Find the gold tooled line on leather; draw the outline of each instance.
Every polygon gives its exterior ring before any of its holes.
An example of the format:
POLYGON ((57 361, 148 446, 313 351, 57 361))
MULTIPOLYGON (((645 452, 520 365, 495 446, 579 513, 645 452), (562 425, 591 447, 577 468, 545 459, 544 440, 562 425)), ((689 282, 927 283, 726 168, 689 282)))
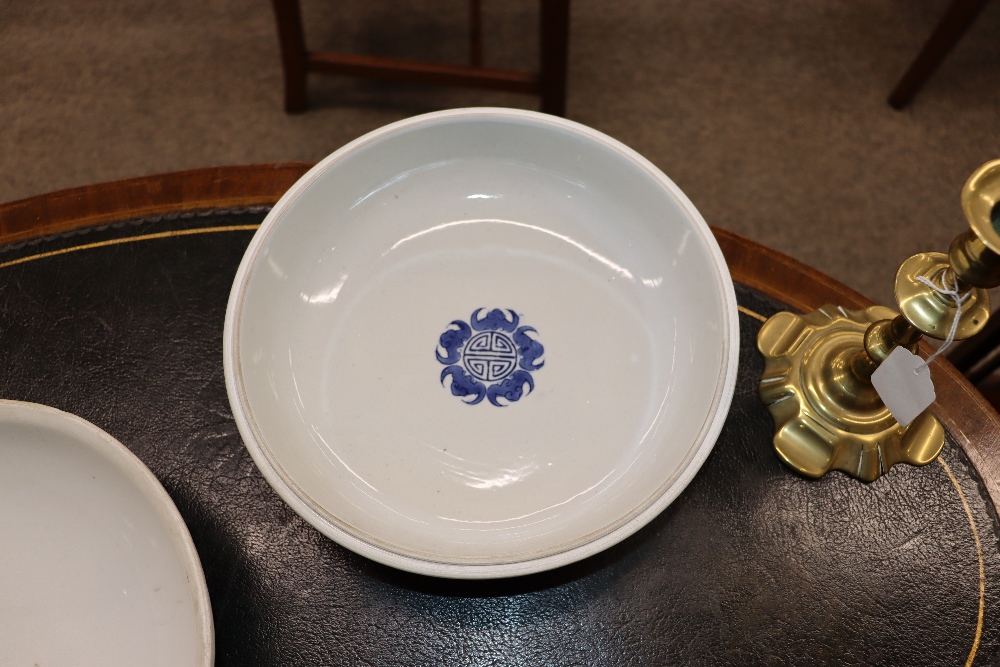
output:
POLYGON ((984 617, 985 579, 985 571, 980 538, 971 509, 959 484, 943 457, 939 457, 938 459, 954 486, 964 507, 973 535, 977 552, 979 567, 979 604, 977 625, 973 645, 965 665, 969 667, 973 664, 980 643, 984 617))
POLYGON ((222 226, 170 231, 115 239, 86 244, 42 253, 0 263, 0 269, 31 261, 61 255, 78 251, 141 241, 200 234, 239 231, 255 231, 261 225, 257 224, 222 226))
MULTIPOLYGON (((939 456, 938 460, 947 474, 958 494, 969 522, 975 543, 979 568, 979 600, 977 624, 973 643, 964 667, 972 667, 980 644, 984 618, 985 594, 985 569, 981 542, 977 527, 969 505, 962 489, 943 456, 939 456)), ((738 305, 738 311, 763 322, 769 319, 743 306, 738 305)))
POLYGON ((768 318, 738 304, 738 311, 756 319, 762 322, 766 322, 768 318))

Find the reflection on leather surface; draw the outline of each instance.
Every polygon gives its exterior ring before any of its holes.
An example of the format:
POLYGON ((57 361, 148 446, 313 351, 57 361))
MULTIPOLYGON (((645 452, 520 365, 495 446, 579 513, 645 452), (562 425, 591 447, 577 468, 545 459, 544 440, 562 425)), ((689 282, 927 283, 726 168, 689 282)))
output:
MULTIPOLYGON (((771 453, 771 419, 755 392, 762 363, 756 351, 757 314, 769 315, 780 305, 740 286, 741 367, 731 413, 715 450, 688 490, 655 521, 619 546, 567 568, 519 579, 481 582, 438 580, 402 573, 355 556, 319 534, 284 505, 259 474, 242 445, 231 415, 223 382, 221 352, 223 318, 234 273, 252 232, 244 229, 107 244, 0 267, 0 397, 50 404, 95 422, 133 450, 163 482, 189 527, 204 566, 215 616, 218 665, 370 664, 375 665, 585 664, 964 665, 974 649, 982 599, 982 626, 974 664, 995 664, 1000 658, 1000 555, 995 524, 961 451, 950 440, 940 463, 918 469, 903 465, 869 486, 837 473, 814 481, 794 476, 771 453), (972 529, 970 516, 979 529, 983 575, 972 529), (968 516, 948 469, 968 500, 968 516)), ((142 222, 0 251, 0 263, 84 244, 175 230, 252 225, 263 219, 258 212, 142 222)))

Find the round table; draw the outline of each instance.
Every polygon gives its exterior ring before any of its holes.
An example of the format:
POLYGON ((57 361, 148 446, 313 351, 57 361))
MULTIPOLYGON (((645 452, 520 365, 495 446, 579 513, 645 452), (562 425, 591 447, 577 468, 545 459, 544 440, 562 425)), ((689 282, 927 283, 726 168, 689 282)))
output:
POLYGON ((229 408, 222 374, 222 327, 229 289, 246 245, 269 208, 310 165, 289 163, 195 170, 75 188, 0 206, 0 346, 4 360, 0 397, 48 404, 86 418, 119 439, 145 462, 167 489, 190 529, 208 581, 216 626, 216 664, 478 665, 483 664, 729 665, 994 664, 1000 659, 1000 550, 996 514, 1000 490, 1000 418, 975 389, 943 359, 931 365, 939 400, 932 407, 949 434, 941 460, 921 469, 900 465, 870 485, 835 472, 819 480, 805 480, 782 466, 771 449, 772 422, 755 389, 764 363, 755 349, 756 332, 766 317, 784 308, 808 312, 828 302, 854 309, 871 305, 864 297, 795 260, 724 230, 714 229, 737 286, 741 333, 741 364, 733 405, 719 441, 703 469, 679 499, 639 533, 601 554, 558 570, 515 579, 469 582, 419 577, 367 561, 322 536, 286 507, 265 482, 244 450, 229 408))

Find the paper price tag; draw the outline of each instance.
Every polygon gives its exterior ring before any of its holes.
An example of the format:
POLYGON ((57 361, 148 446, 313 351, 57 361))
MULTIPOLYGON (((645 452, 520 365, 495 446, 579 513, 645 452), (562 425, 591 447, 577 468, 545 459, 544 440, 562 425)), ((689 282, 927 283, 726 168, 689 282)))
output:
POLYGON ((896 347, 872 375, 872 383, 878 394, 892 415, 900 425, 907 426, 935 400, 936 396, 929 370, 921 358, 901 347, 896 347))

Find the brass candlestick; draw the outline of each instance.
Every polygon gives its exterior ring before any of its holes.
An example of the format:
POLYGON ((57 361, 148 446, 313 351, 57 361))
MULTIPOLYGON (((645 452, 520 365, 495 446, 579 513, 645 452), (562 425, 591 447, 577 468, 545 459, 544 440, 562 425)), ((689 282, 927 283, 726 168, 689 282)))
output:
POLYGON ((782 311, 771 318, 761 327, 757 342, 766 362, 758 393, 775 419, 774 448, 783 462, 805 476, 818 477, 835 468, 870 483, 898 462, 924 466, 938 457, 944 444, 944 429, 927 409, 905 428, 895 421, 871 384, 871 373, 899 345, 915 353, 921 336, 945 340, 959 311, 954 300, 918 279, 922 277, 943 288, 955 288, 963 301, 954 340, 968 338, 984 328, 990 313, 987 288, 1000 286, 1000 159, 981 166, 969 179, 962 190, 961 203, 971 228, 954 239, 948 253, 919 253, 902 262, 895 278, 895 297, 901 313, 879 305, 853 312, 830 304, 804 316, 782 311))

